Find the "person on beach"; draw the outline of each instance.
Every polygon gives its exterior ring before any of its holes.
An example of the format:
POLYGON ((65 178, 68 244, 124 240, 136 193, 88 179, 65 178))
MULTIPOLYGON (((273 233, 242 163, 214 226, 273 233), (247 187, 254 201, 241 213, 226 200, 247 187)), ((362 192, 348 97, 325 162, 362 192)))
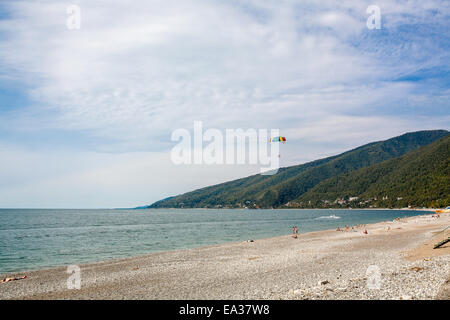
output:
POLYGON ((292 236, 293 238, 297 238, 298 236, 297 237, 298 232, 298 228, 295 226, 293 226, 292 229, 293 234, 292 236))
POLYGON ((0 283, 5 283, 7 282, 20 280, 25 279, 28 277, 26 276, 23 276, 19 277, 7 278, 0 280, 0 283))

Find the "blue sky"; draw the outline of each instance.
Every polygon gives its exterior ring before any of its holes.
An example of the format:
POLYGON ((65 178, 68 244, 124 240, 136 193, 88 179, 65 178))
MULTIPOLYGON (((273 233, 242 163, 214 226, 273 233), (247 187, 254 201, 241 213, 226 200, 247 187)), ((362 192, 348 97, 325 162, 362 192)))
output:
POLYGON ((450 111, 450 27, 450 5, 448 1, 344 1, 288 1, 250 0, 217 1, 213 0, 165 1, 85 0, 69 1, 51 0, 39 1, 5 0, 0 6, 0 207, 126 207, 147 204, 170 195, 256 173, 260 168, 248 165, 176 166, 170 162, 171 132, 178 128, 192 128, 194 120, 202 120, 205 128, 278 128, 289 141, 283 148, 282 166, 300 163, 335 154, 369 142, 384 139, 410 131, 429 129, 449 129, 450 111), (81 29, 69 30, 66 26, 67 6, 77 4, 81 10, 81 29), (374 3, 381 11, 381 29, 368 30, 366 8, 374 3))

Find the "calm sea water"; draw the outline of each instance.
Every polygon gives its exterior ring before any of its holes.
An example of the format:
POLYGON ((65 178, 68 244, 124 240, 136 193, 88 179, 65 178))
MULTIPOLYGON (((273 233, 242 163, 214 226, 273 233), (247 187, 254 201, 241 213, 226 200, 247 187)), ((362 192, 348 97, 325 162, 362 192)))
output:
POLYGON ((424 212, 389 210, 256 210, 170 209, 140 210, 70 210, 28 209, 0 209, 0 274, 58 266, 98 261, 139 255, 153 252, 196 247, 207 245, 251 239, 258 239, 290 234, 292 225, 298 225, 300 233, 333 228, 339 226, 370 223, 393 219, 399 217, 419 215, 424 212))

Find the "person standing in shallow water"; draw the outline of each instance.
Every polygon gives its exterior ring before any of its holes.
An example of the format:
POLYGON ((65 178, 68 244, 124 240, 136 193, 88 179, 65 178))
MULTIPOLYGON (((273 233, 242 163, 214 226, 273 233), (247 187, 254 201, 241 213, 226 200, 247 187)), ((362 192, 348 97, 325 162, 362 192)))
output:
POLYGON ((293 233, 292 237, 295 238, 297 238, 298 230, 299 229, 295 226, 293 226, 292 229, 292 233, 293 233))

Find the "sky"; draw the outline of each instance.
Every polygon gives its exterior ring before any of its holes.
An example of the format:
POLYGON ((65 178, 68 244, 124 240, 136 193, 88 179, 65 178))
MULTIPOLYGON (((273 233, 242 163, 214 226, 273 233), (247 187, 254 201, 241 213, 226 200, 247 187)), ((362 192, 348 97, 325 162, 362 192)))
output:
POLYGON ((382 140, 408 132, 429 129, 450 129, 450 3, 446 1, 359 1, 217 0, 128 0, 1 0, 0 5, 0 208, 120 208, 144 205, 166 197, 210 185, 258 173, 260 167, 253 165, 175 165, 171 160, 171 150, 177 142, 171 141, 171 133, 180 128, 192 129, 195 121, 202 121, 204 128, 229 129, 277 129, 289 140, 282 147, 281 166, 293 165, 336 154, 370 142, 382 140), (381 29, 369 29, 366 22, 371 15, 366 10, 372 4, 380 9, 381 29), (80 9, 79 29, 67 27, 74 11, 66 11, 73 5, 80 9))

